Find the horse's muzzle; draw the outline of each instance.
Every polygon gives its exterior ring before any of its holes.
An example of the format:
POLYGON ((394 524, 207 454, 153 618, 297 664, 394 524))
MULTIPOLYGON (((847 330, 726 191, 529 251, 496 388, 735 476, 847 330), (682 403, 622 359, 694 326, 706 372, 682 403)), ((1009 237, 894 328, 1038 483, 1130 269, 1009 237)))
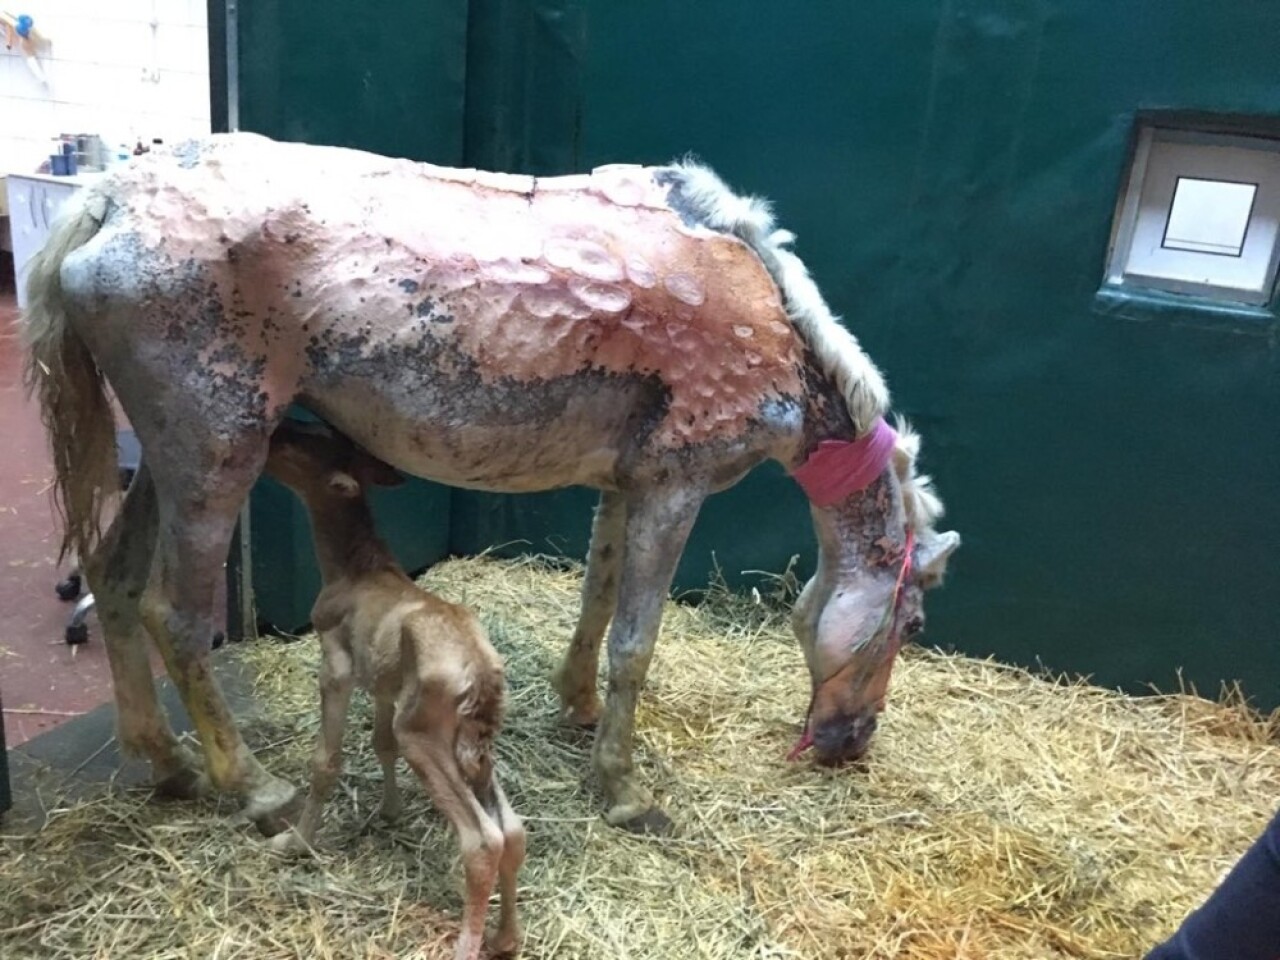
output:
POLYGON ((817 763, 827 766, 835 766, 858 760, 867 752, 877 726, 877 711, 873 709, 853 716, 839 715, 813 727, 814 758, 817 763))

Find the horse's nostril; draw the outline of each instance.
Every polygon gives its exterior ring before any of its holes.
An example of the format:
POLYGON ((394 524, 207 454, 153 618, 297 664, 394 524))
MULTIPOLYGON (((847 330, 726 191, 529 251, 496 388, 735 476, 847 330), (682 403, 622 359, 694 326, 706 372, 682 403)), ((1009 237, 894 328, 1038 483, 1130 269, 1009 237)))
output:
POLYGON ((857 719, 852 723, 849 740, 850 751, 853 756, 860 756, 869 747, 869 742, 877 727, 878 723, 876 716, 872 714, 857 719))

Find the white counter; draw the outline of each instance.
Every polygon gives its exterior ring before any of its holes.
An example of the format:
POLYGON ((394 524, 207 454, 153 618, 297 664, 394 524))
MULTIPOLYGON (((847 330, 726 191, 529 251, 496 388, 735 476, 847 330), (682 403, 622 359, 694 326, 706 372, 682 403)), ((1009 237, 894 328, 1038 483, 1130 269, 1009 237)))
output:
POLYGON ((50 230, 63 203, 78 190, 103 176, 102 172, 85 172, 72 176, 11 172, 3 177, 2 187, 6 198, 8 220, 18 292, 18 306, 25 306, 25 269, 30 260, 47 240, 50 230))

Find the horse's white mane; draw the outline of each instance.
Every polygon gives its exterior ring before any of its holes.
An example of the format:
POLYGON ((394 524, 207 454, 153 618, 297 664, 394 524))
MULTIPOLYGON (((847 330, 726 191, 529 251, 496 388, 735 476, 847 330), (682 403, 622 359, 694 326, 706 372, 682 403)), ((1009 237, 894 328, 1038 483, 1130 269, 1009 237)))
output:
POLYGON ((934 487, 931 476, 917 474, 917 462, 921 441, 920 436, 905 418, 895 417, 897 437, 893 458, 893 464, 901 485, 905 512, 908 524, 919 535, 931 530, 944 513, 944 506, 934 487))
MULTIPOLYGON (((746 242, 758 255, 780 289, 789 318, 814 355, 822 370, 833 379, 844 399, 858 435, 866 434, 877 417, 885 416, 890 408, 889 391, 882 375, 855 338, 830 310, 803 262, 787 247, 796 239, 792 233, 777 229, 769 202, 761 197, 735 195, 713 170, 688 157, 671 165, 680 182, 681 203, 693 210, 704 225, 727 232, 746 242)), ((907 521, 919 534, 931 528, 944 509, 929 477, 915 473, 921 438, 904 419, 897 419, 898 436, 893 461, 902 489, 907 521)))
POLYGON ((762 198, 736 195, 711 169, 689 158, 672 165, 680 178, 682 199, 708 227, 729 232, 746 242, 759 256, 781 291, 789 317, 825 372, 834 379, 845 400, 859 436, 869 430, 877 417, 885 415, 889 408, 889 392, 881 374, 854 337, 832 313, 802 261, 786 246, 795 239, 790 232, 776 229, 770 203, 762 198))

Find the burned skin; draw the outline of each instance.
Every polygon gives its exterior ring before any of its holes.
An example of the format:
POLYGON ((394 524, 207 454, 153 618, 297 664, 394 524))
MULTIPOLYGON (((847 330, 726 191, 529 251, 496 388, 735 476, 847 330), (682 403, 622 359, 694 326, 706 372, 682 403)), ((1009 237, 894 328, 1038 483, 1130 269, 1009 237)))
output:
MULTIPOLYGON (((144 269, 120 300, 155 304, 147 316, 131 312, 81 330, 112 384, 140 375, 132 358, 111 364, 112 347, 162 331, 172 350, 163 362, 193 367, 190 377, 213 378, 266 425, 297 398, 381 458, 410 473, 457 485, 512 492, 581 484, 607 488, 651 481, 656 473, 687 463, 690 449, 709 445, 740 460, 708 480, 719 487, 792 439, 799 419, 800 346, 787 320, 775 285, 755 255, 738 239, 685 223, 660 201, 664 191, 641 171, 625 168, 557 181, 481 176, 478 184, 432 173, 437 169, 338 150, 308 149, 306 178, 275 179, 263 170, 299 167, 249 151, 212 148, 185 172, 143 162, 112 186, 115 207, 97 238, 67 265, 68 289, 122 290, 125 271, 144 269), (79 259, 113 275, 78 279, 79 259), (352 190, 322 190, 320 184, 346 173, 352 190), (635 200, 629 207, 607 200, 609 194, 635 200), (403 211, 428 212, 421 225, 403 211)), ((172 379, 172 369, 153 374, 147 390, 172 379)))

